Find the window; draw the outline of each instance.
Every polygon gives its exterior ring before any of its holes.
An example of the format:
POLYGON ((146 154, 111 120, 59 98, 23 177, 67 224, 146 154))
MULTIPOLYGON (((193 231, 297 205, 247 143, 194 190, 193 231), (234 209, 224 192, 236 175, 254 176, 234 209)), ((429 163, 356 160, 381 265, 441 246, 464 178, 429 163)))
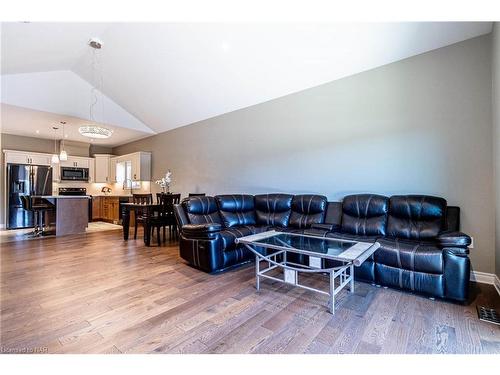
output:
POLYGON ((140 182, 132 181, 132 161, 123 161, 121 162, 117 162, 116 167, 116 182, 122 184, 125 189, 136 188, 140 188, 140 182))

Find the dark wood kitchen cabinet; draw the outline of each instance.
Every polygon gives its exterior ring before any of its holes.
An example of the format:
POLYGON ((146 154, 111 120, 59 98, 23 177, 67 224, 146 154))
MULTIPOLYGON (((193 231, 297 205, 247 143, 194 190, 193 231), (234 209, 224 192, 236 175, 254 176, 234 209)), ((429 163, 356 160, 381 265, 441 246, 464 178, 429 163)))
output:
POLYGON ((92 219, 95 221, 99 220, 117 224, 119 220, 119 197, 111 196, 100 196, 96 197, 93 197, 93 204, 92 219))
POLYGON ((96 221, 101 220, 102 216, 102 206, 101 197, 92 197, 92 216, 91 220, 94 221, 96 221))
MULTIPOLYGON (((103 221, 118 224, 120 223, 120 196, 94 196, 92 204, 92 221, 103 221)), ((133 219, 131 216, 131 221, 133 224, 133 219)))

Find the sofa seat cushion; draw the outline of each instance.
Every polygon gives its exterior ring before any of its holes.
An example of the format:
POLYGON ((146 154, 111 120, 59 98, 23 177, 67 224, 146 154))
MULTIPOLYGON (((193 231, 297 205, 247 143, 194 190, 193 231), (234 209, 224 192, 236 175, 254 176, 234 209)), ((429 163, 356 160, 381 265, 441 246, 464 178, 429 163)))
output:
POLYGON ((243 227, 249 228, 252 232, 254 234, 261 233, 266 231, 273 230, 274 228, 267 225, 247 225, 243 227))
POLYGON ((242 247, 242 245, 237 245, 235 242, 236 238, 238 238, 254 234, 254 228, 247 226, 241 226, 237 227, 233 227, 222 230, 219 233, 222 239, 223 251, 230 251, 236 249, 236 247, 242 247))
POLYGON ((435 238, 445 227, 445 214, 447 203, 445 199, 437 197, 418 195, 407 195, 403 196, 391 196, 389 206, 389 212, 386 236, 404 239, 425 240, 435 238))
POLYGON ((389 198, 380 195, 370 194, 357 194, 346 196, 342 202, 342 232, 358 235, 363 235, 367 236, 374 235, 379 235, 384 236, 386 232, 387 216, 389 205, 389 198))
POLYGON ((254 198, 252 195, 238 194, 233 194, 229 195, 217 195, 216 198, 220 214, 224 224, 228 228, 245 225, 255 225, 256 223, 254 207, 254 198))
POLYGON ((298 229, 305 229, 316 223, 323 223, 327 205, 327 197, 320 195, 297 195, 293 197, 291 207, 292 211, 290 217, 289 226, 298 229))
POLYGON ((331 238, 342 240, 358 241, 363 242, 373 242, 377 241, 380 236, 372 235, 373 236, 357 235, 348 233, 338 232, 330 232, 326 234, 326 237, 331 238))
POLYGON ((293 195, 287 194, 273 193, 275 194, 267 194, 255 195, 254 199, 255 203, 256 217, 257 224, 264 225, 282 227, 287 227, 289 222, 291 211, 291 204, 293 195))
POLYGON ((274 230, 286 233, 292 233, 301 234, 305 234, 306 229, 302 229, 291 227, 273 227, 274 230))
POLYGON ((422 272, 436 274, 443 274, 443 259, 442 250, 438 247, 436 243, 429 242, 381 238, 377 240, 381 246, 374 254, 374 258, 376 263, 415 272, 422 272))

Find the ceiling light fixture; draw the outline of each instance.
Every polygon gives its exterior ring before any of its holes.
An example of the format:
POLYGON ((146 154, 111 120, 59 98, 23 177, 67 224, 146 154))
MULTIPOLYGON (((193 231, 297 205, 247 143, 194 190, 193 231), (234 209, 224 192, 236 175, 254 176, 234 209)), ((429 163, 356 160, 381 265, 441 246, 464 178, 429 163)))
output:
POLYGON ((63 133, 63 137, 61 141, 60 151, 59 158, 60 161, 67 161, 68 159, 68 155, 64 147, 65 129, 64 125, 67 123, 64 121, 60 121, 60 122, 62 125, 63 133))
POLYGON ((59 157, 57 153, 57 144, 56 133, 58 129, 57 127, 53 127, 54 133, 54 154, 52 155, 51 162, 53 164, 58 164, 60 160, 59 161, 59 157))
POLYGON ((91 125, 87 126, 85 126, 79 127, 79 131, 81 135, 91 138, 96 138, 103 139, 108 138, 112 135, 113 131, 109 129, 103 127, 91 125))
MULTIPOLYGON (((79 133, 84 136, 92 138, 98 138, 103 139, 111 137, 113 130, 97 125, 88 125, 79 127, 79 133)), ((97 92, 99 91, 102 96, 102 84, 103 80, 102 76, 102 72, 99 72, 99 81, 98 79, 99 89, 96 84, 92 86, 90 92, 91 98, 89 112, 89 117, 90 121, 95 122, 94 115, 94 105, 97 104, 98 100, 97 92)), ((93 49, 92 68, 92 77, 96 77, 97 65, 98 67, 97 50, 101 49, 103 44, 102 41, 97 38, 91 38, 87 44, 93 49)), ((103 100, 101 104, 102 108, 102 118, 104 118, 104 107, 103 100)))

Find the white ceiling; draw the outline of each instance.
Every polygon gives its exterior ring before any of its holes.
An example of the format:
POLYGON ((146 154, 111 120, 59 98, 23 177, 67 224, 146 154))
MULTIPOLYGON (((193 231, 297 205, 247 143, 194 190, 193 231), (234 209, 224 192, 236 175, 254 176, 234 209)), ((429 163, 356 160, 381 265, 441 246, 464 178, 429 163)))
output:
MULTIPOLYGON (((143 132, 161 132, 279 97, 490 32, 493 24, 473 22, 443 22, 439 23, 377 23, 281 24, 125 23, 92 24, 64 23, 2 23, 2 38, 1 72, 3 76, 24 73, 55 71, 70 71, 92 83, 90 64, 92 51, 86 44, 90 37, 97 36, 105 43, 101 52, 104 80, 103 93, 118 106, 125 110, 143 126, 143 132)), ((113 125, 132 127, 121 120, 113 125)), ((8 96, 10 87, 3 87, 2 102, 6 91, 8 96)), ((50 111, 41 104, 36 109, 50 111)), ((10 102, 21 107, 27 104, 10 102)))
POLYGON ((108 125, 105 126, 113 131, 112 138, 106 139, 91 139, 83 136, 78 132, 78 128, 89 124, 89 121, 76 117, 64 115, 57 113, 34 110, 29 108, 14 106, 2 103, 0 108, 2 120, 2 124, 1 129, 2 133, 13 134, 17 135, 53 139, 55 135, 57 139, 63 139, 63 130, 60 121, 65 121, 64 129, 65 139, 110 147, 126 143, 150 135, 140 131, 108 125), (59 127, 59 130, 54 134, 53 126, 59 127))
MULTIPOLYGON (((2 108, 2 131, 6 133, 18 132, 21 126, 16 122, 18 113, 9 113, 15 108, 21 107, 37 111, 31 113, 33 122, 37 124, 37 115, 38 111, 63 115, 77 118, 78 121, 68 122, 68 126, 74 126, 78 123, 93 124, 98 122, 108 127, 115 127, 133 130, 137 132, 123 132, 129 136, 134 135, 136 139, 154 134, 152 130, 106 96, 97 91, 98 101, 93 110, 93 121, 89 121, 89 112, 90 104, 93 98, 90 94, 91 85, 72 71, 57 71, 11 74, 3 75, 1 80, 2 94, 2 104, 11 104, 2 108)), ((114 136, 107 140, 101 140, 100 143, 113 146, 120 142, 126 142, 133 139, 127 139, 118 134, 118 137, 114 136)), ((24 121, 22 131, 34 131, 35 125, 30 126, 31 121, 24 121)), ((43 123, 45 116, 39 122, 43 123)), ((40 135, 44 136, 42 129, 40 135)), ((40 130, 39 125, 35 127, 40 130)))

